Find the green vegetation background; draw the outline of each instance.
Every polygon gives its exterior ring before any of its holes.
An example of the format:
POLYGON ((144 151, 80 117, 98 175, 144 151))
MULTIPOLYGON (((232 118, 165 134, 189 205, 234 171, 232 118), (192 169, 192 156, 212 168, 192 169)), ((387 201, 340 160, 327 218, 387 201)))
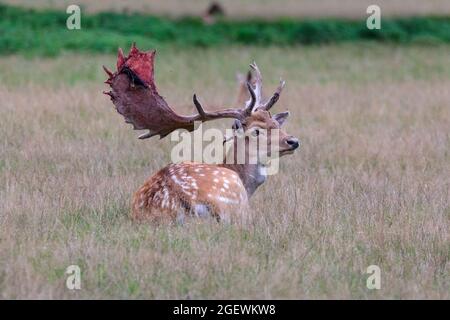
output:
POLYGON ((0 4, 0 54, 22 53, 28 55, 56 55, 65 50, 108 53, 116 51, 118 46, 128 47, 135 40, 142 48, 159 47, 169 44, 182 47, 201 47, 224 46, 231 44, 266 46, 270 45, 289 46, 300 44, 317 44, 359 41, 375 41, 395 43, 420 43, 425 44, 450 43, 450 17, 415 17, 382 19, 382 30, 367 30, 365 20, 322 19, 308 20, 298 20, 285 18, 269 21, 254 19, 242 21, 222 19, 211 25, 205 25, 199 17, 189 17, 174 19, 139 14, 111 13, 101 13, 90 15, 82 15, 81 30, 70 31, 66 27, 67 14, 63 11, 27 9, 0 4))

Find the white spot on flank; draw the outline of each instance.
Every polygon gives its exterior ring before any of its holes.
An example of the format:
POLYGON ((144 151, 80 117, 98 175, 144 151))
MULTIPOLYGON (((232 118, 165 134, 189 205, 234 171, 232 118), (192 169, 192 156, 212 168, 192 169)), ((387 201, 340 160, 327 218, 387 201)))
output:
POLYGON ((221 196, 220 195, 217 199, 222 202, 229 204, 237 204, 240 203, 236 200, 221 196))
POLYGON ((213 181, 216 183, 218 183, 220 181, 216 178, 215 177, 213 181))
POLYGON ((179 180, 178 181, 178 177, 176 175, 172 175, 171 177, 174 182, 178 184, 179 184, 183 183, 179 180))

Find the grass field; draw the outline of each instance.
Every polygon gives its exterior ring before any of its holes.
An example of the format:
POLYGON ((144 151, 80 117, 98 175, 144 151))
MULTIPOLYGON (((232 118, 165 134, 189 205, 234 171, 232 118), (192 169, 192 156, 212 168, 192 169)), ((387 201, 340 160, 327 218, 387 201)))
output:
POLYGON ((235 71, 244 69, 254 58, 262 69, 266 88, 273 88, 281 75, 288 84, 275 110, 289 109, 292 115, 285 129, 303 142, 300 152, 282 159, 280 175, 272 177, 257 192, 251 203, 258 216, 253 226, 243 229, 233 226, 193 223, 184 227, 137 225, 128 220, 131 195, 149 175, 169 162, 170 139, 141 141, 116 112, 108 98, 100 93, 105 89, 101 65, 114 66, 115 56, 65 54, 51 59, 14 56, 0 58, 0 290, 0 298, 274 298, 441 298, 450 299, 450 205, 450 81, 449 46, 384 46, 363 43, 317 47, 268 48, 242 47, 177 50, 163 49, 158 54, 156 76, 160 92, 180 112, 192 112, 191 95, 196 92, 208 103, 228 106, 236 100, 235 71), (65 267, 77 263, 82 269, 82 290, 72 292, 65 287, 65 267), (381 290, 367 290, 365 268, 374 264, 381 267, 381 290))

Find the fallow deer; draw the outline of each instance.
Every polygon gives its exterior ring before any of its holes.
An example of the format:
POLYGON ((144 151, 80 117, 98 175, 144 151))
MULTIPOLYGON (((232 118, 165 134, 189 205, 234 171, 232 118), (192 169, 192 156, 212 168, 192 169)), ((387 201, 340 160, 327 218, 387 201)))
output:
MULTIPOLYGON (((162 138, 177 129, 194 130, 194 121, 202 122, 224 118, 234 118, 233 132, 244 131, 245 143, 249 144, 249 139, 254 139, 262 132, 278 131, 277 147, 270 149, 279 156, 292 153, 300 146, 298 140, 280 129, 290 112, 284 112, 273 115, 269 111, 279 98, 284 85, 283 80, 268 101, 262 101, 262 81, 261 74, 255 63, 251 64, 254 74, 252 83, 246 83, 250 98, 243 108, 235 109, 230 108, 212 112, 205 111, 194 93, 193 102, 199 114, 182 116, 173 111, 158 93, 154 80, 154 63, 155 51, 141 52, 133 45, 128 56, 124 56, 123 51, 119 49, 116 72, 112 72, 103 67, 109 77, 105 83, 109 84, 112 90, 104 93, 109 95, 118 112, 123 115, 127 123, 131 123, 136 130, 149 130, 138 138, 143 139, 158 135, 162 138)), ((132 204, 132 218, 139 220, 168 221, 183 221, 185 217, 212 217, 220 221, 231 221, 235 218, 241 219, 240 215, 246 215, 248 204, 248 199, 267 178, 264 163, 247 161, 251 156, 246 152, 244 163, 236 163, 236 156, 231 163, 211 164, 188 162, 170 164, 153 175, 135 193, 132 204)), ((238 134, 231 137, 234 149, 237 145, 238 134)))

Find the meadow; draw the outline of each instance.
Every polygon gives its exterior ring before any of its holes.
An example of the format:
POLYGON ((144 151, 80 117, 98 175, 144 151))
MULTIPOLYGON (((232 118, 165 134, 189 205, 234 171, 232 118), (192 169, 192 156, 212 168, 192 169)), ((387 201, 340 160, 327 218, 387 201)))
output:
MULTIPOLYGON (((302 145, 297 153, 281 160, 281 173, 268 179, 251 200, 251 207, 257 215, 253 224, 243 229, 236 226, 194 222, 184 226, 155 226, 133 223, 129 218, 131 195, 151 174, 168 163, 171 145, 169 139, 137 140, 138 133, 125 124, 102 91, 106 89, 101 65, 114 66, 116 56, 66 53, 53 58, 16 56, 2 56, 0 62, 0 298, 177 298, 186 299, 268 298, 275 299, 362 298, 385 299, 450 298, 450 205, 450 70, 448 45, 420 46, 375 45, 364 43, 282 48, 245 46, 176 50, 168 46, 159 50, 156 65, 156 81, 160 92, 175 109, 182 113, 192 113, 191 95, 195 91, 207 105, 234 105, 236 94, 235 72, 246 70, 249 62, 256 60, 263 73, 266 90, 274 88, 281 75, 288 83, 276 111, 292 111, 285 130, 301 139, 302 145), (73 263, 81 266, 81 290, 67 290, 65 268, 73 263), (366 267, 377 264, 381 269, 381 290, 367 290, 366 267)), ((208 125, 228 127, 229 121, 219 121, 208 125)))

